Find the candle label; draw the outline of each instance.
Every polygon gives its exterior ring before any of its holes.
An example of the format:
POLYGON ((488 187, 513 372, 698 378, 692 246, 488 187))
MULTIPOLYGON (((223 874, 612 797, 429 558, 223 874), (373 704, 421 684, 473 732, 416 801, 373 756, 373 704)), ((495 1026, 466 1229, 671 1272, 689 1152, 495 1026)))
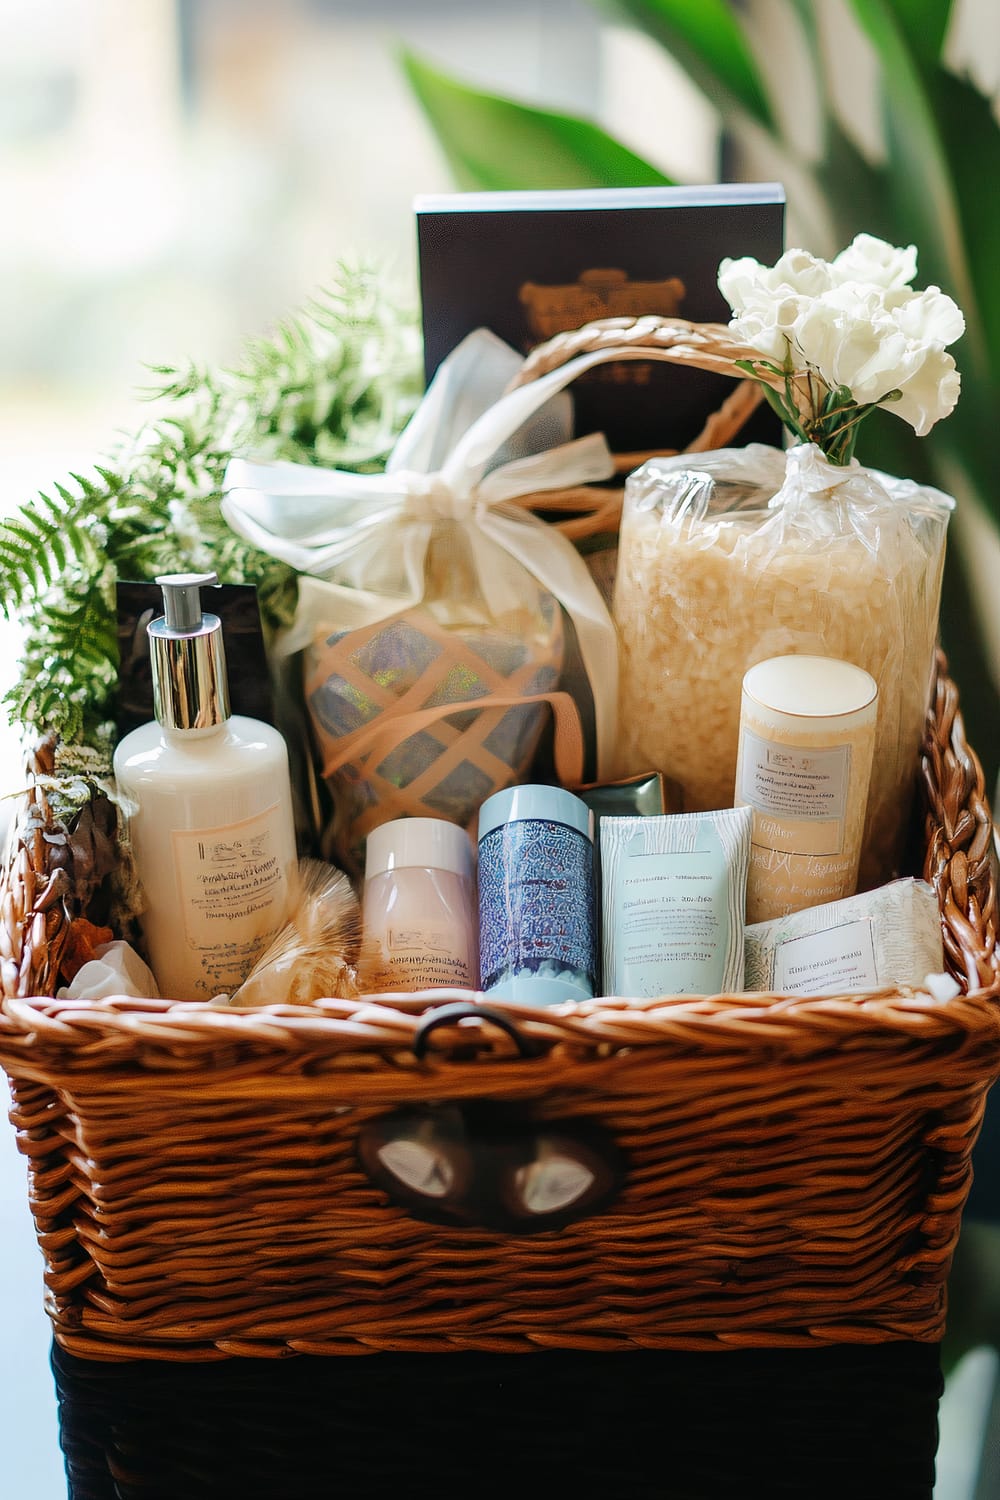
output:
POLYGON ((852 747, 848 744, 832 747, 796 747, 773 743, 744 727, 740 763, 739 799, 754 809, 753 843, 780 852, 825 856, 838 855, 843 851, 852 747))

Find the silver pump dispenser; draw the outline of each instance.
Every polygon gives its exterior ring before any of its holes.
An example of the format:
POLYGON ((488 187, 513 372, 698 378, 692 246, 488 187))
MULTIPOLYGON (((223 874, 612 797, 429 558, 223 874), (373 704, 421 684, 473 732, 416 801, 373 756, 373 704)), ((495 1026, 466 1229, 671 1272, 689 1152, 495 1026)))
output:
POLYGON ((231 716, 221 620, 217 616, 201 612, 200 588, 219 584, 216 573, 159 575, 156 580, 163 590, 164 615, 153 620, 148 627, 150 647, 154 710, 157 721, 167 729, 196 730, 222 724, 231 716))

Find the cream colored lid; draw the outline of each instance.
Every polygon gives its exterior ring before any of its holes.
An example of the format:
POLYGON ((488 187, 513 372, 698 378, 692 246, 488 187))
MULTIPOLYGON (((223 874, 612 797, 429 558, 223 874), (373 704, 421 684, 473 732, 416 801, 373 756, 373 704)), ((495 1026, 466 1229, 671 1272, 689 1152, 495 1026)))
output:
POLYGON ((444 819, 420 817, 398 819, 379 825, 368 834, 366 845, 366 878, 370 879, 386 871, 408 867, 446 870, 470 879, 473 872, 473 854, 469 836, 463 828, 444 819))
POLYGON ((834 717, 859 712, 877 699, 878 689, 874 678, 865 670, 852 663, 835 658, 807 655, 786 655, 759 662, 746 672, 743 682, 744 692, 758 704, 772 711, 795 717, 834 717))

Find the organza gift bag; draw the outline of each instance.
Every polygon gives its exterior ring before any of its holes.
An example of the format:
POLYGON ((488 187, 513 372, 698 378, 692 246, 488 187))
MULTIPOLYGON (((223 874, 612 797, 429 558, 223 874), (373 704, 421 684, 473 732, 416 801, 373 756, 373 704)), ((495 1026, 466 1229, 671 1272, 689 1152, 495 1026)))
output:
POLYGON ((356 870, 364 838, 378 824, 403 815, 442 816, 471 827, 482 802, 494 791, 527 779, 550 709, 555 717, 554 755, 560 780, 580 781, 583 769, 581 706, 592 726, 597 769, 603 775, 613 755, 617 690, 617 651, 611 618, 581 557, 561 533, 510 501, 516 496, 611 476, 613 461, 600 434, 566 443, 571 413, 560 389, 601 356, 586 356, 523 388, 502 394, 521 359, 483 329, 462 342, 440 369, 382 475, 357 475, 285 463, 256 464, 233 459, 227 471, 223 511, 235 531, 300 571, 297 617, 274 649, 277 656, 301 655, 302 685, 316 757, 331 795, 333 815, 319 838, 323 855, 356 870), (585 693, 564 691, 570 657, 582 665, 585 693))
POLYGON ((685 809, 731 806, 734 797, 742 678, 749 665, 789 653, 839 657, 869 670, 879 687, 878 729, 860 878, 862 887, 886 881, 898 869, 914 789, 936 641, 946 530, 953 501, 943 493, 866 468, 856 461, 835 466, 812 444, 782 450, 753 445, 703 454, 694 465, 689 457, 651 460, 631 476, 626 487, 614 608, 621 646, 620 774, 656 767, 681 784, 685 809))

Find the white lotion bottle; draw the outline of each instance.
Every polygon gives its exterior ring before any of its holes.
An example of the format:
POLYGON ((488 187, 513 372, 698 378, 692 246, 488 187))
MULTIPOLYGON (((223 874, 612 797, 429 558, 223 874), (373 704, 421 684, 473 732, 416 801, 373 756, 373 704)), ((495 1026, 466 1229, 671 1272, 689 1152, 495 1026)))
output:
POLYGON ((256 719, 231 715, 221 620, 201 611, 200 588, 218 582, 215 574, 175 574, 156 579, 163 589, 164 614, 148 625, 155 719, 128 734, 115 749, 114 769, 144 900, 140 920, 151 966, 163 997, 201 1001, 235 990, 287 919, 296 888, 297 854, 286 742, 276 729, 256 719))

